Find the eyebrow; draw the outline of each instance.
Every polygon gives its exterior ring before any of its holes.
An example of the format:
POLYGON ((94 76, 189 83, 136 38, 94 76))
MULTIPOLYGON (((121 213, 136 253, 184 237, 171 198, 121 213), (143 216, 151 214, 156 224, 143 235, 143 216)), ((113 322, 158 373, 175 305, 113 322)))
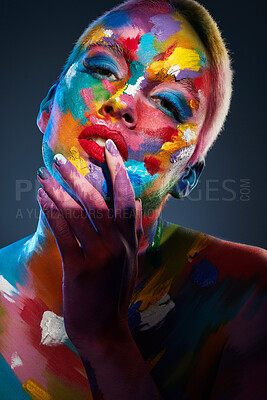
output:
POLYGON ((188 78, 184 78, 179 81, 180 80, 175 80, 181 85, 193 96, 195 100, 199 101, 199 93, 192 79, 188 78))
POLYGON ((111 43, 109 43, 101 41, 96 41, 98 42, 91 43, 91 44, 87 46, 87 51, 95 47, 103 47, 113 52, 117 55, 119 56, 123 56, 126 60, 132 60, 133 58, 133 56, 130 50, 129 50, 120 44, 115 42, 111 43))

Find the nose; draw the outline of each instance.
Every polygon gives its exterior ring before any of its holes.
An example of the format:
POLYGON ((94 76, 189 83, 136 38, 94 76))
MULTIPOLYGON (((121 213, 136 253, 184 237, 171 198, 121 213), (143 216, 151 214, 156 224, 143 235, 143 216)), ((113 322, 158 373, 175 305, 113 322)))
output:
POLYGON ((100 114, 106 117, 108 115, 120 121, 123 125, 129 129, 134 129, 137 123, 137 120, 135 106, 135 100, 131 96, 123 95, 132 98, 122 99, 124 100, 111 98, 102 105, 100 110, 100 114))

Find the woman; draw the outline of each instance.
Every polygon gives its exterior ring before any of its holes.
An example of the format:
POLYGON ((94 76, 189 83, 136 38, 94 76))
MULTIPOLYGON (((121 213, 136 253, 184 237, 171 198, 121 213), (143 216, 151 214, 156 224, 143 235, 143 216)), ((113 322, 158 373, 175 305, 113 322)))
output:
POLYGON ((220 130, 228 110, 231 92, 231 71, 228 55, 215 23, 204 9, 193 1, 139 1, 128 2, 111 11, 89 26, 77 43, 59 80, 50 90, 40 109, 37 125, 44 134, 43 155, 46 168, 39 169, 38 178, 42 186, 38 194, 41 211, 37 233, 2 250, 1 263, 3 293, 1 322, 3 329, 1 340, 2 397, 21 398, 81 399, 94 398, 166 399, 247 398, 263 398, 264 390, 262 347, 267 334, 264 324, 264 285, 263 274, 266 256, 262 249, 230 243, 166 223, 159 218, 167 196, 182 197, 188 195, 197 182, 203 168, 205 156, 220 130))

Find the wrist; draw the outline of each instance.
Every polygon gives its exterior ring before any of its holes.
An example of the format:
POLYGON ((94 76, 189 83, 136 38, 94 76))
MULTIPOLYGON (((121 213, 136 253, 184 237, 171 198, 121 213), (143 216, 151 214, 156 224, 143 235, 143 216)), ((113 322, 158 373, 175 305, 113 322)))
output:
POLYGON ((92 338, 91 336, 89 337, 80 338, 74 343, 80 357, 90 359, 96 357, 105 357, 120 353, 121 349, 125 349, 133 347, 137 347, 135 343, 129 328, 128 327, 125 329, 117 331, 107 332, 103 335, 97 335, 97 337, 92 338))

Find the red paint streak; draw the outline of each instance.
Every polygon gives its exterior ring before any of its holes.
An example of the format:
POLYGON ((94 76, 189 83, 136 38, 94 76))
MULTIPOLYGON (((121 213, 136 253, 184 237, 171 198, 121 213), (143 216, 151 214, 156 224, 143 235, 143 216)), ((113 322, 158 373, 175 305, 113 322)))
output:
POLYGON ((163 202, 158 208, 154 210, 150 213, 144 217, 142 219, 142 225, 145 231, 147 231, 149 227, 153 226, 155 222, 158 218, 161 212, 163 206, 163 202))
POLYGON ((118 41, 122 46, 128 50, 127 55, 130 62, 137 59, 137 55, 136 54, 140 40, 141 35, 140 34, 133 38, 120 38, 118 41))
POLYGON ((91 108, 93 103, 94 103, 94 100, 92 88, 88 88, 86 89, 82 89, 80 92, 82 98, 85 104, 88 108, 91 108))
POLYGON ((122 135, 117 131, 110 130, 104 125, 100 125, 96 124, 85 128, 81 133, 78 138, 80 144, 87 153, 88 155, 93 157, 102 162, 105 162, 104 155, 104 148, 100 146, 95 142, 89 139, 97 136, 105 139, 109 139, 113 140, 117 147, 123 159, 126 160, 128 159, 128 151, 126 143, 122 135))
POLYGON ((108 79, 104 79, 102 82, 104 89, 105 89, 112 95, 114 95, 115 94, 117 90, 113 83, 111 83, 108 79))
POLYGON ((50 106, 49 108, 49 113, 48 113, 45 111, 42 112, 40 118, 38 120, 38 126, 42 133, 46 132, 45 131, 50 117, 51 111, 50 106))
MULTIPOLYGON (((260 277, 266 276, 266 251, 260 248, 222 240, 212 237, 208 247, 201 252, 200 256, 207 255, 209 261, 218 268, 220 272, 219 277, 220 281, 230 277, 234 279, 242 279, 246 280, 254 278, 258 278, 259 284, 263 284, 267 280, 260 277)), ((196 256, 196 258, 196 264, 198 261, 196 256)))
POLYGON ((166 51, 157 55, 156 54, 155 61, 161 61, 166 59, 173 53, 175 49, 178 45, 178 43, 176 40, 166 51))
POLYGON ((29 338, 33 347, 47 360, 47 371, 60 378, 83 387, 89 390, 89 385, 87 379, 77 371, 84 369, 82 363, 79 357, 63 344, 49 346, 41 344, 41 330, 40 325, 44 312, 48 310, 45 304, 41 301, 37 299, 23 299, 24 307, 20 314, 22 319, 28 324, 29 338))
POLYGON ((162 170, 160 166, 161 162, 159 159, 151 155, 149 156, 145 156, 144 159, 145 168, 146 168, 150 175, 153 175, 160 172, 162 170))
POLYGON ((177 134, 177 128, 171 127, 165 127, 167 128, 153 129, 143 129, 143 132, 147 135, 152 137, 159 138, 163 140, 163 142, 172 141, 173 136, 177 134))
POLYGON ((210 81, 211 75, 209 70, 205 70, 207 71, 203 71, 203 73, 198 77, 194 79, 194 83, 196 87, 197 90, 201 90, 200 89, 204 91, 205 97, 210 91, 210 85, 211 79, 210 81))

